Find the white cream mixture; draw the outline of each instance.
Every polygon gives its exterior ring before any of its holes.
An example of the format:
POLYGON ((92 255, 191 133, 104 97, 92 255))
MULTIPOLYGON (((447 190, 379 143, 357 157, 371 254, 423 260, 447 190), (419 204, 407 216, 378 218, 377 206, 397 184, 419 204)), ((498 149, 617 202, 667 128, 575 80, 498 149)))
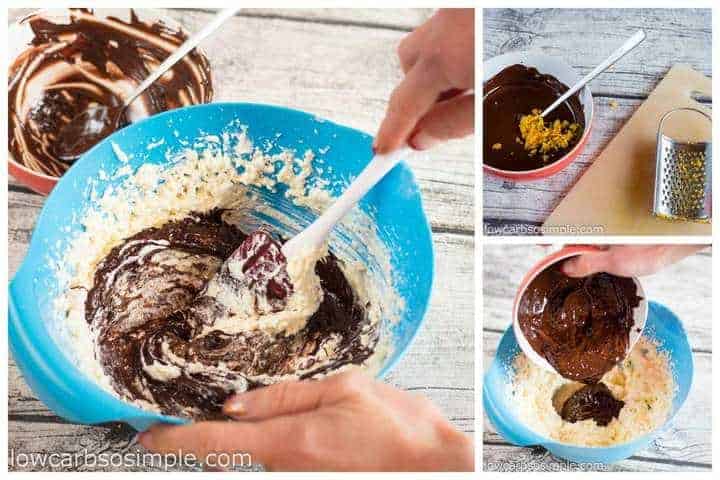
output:
MULTIPOLYGON (((89 328, 85 316, 84 301, 93 283, 96 266, 117 244, 144 229, 187 217, 192 212, 207 212, 216 208, 227 209, 230 222, 250 232, 264 222, 260 214, 275 219, 278 232, 288 238, 308 222, 308 217, 289 205, 302 206, 316 213, 327 207, 332 200, 327 183, 312 178, 314 154, 309 151, 297 159, 291 150, 273 155, 253 146, 244 128, 236 128, 234 132, 217 137, 207 137, 181 152, 168 152, 171 162, 167 165, 145 164, 133 172, 128 163, 114 172, 103 172, 102 178, 124 178, 119 186, 109 187, 100 194, 91 183, 91 206, 78 220, 84 229, 73 235, 68 247, 58 252, 58 279, 62 287, 54 306, 62 321, 59 329, 60 341, 71 345, 71 353, 81 370, 112 392, 112 385, 97 359, 94 333, 89 328), (290 204, 270 206, 263 188, 274 192, 281 186, 287 187, 285 197, 290 204)), ((385 329, 399 317, 402 301, 393 287, 389 252, 378 236, 371 215, 356 208, 338 227, 329 244, 341 263, 343 272, 360 301, 367 306, 367 314, 372 324, 382 323, 385 329)), ((324 250, 289 260, 287 270, 295 289, 284 311, 265 315, 262 308, 248 315, 248 300, 231 295, 220 286, 209 282, 208 293, 245 315, 224 316, 214 328, 229 332, 255 328, 288 334, 296 333, 315 311, 322 297, 319 281, 312 268, 316 260, 326 254, 324 250)), ((387 356, 392 342, 388 334, 383 334, 374 354, 363 366, 372 372, 377 372, 387 356)), ((173 365, 144 364, 145 371, 154 378, 174 378, 173 365)), ((143 407, 152 408, 151 404, 140 403, 143 407)), ((156 140, 152 148, 159 148, 156 140)))

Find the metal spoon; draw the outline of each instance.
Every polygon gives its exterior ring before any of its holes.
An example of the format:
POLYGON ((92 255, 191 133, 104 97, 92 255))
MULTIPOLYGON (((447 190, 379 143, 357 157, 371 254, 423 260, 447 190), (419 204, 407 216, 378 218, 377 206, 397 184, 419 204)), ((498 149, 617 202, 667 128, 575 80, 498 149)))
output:
POLYGON ((182 44, 157 67, 153 71, 119 106, 110 107, 103 105, 99 105, 92 107, 75 117, 60 129, 55 146, 55 154, 61 161, 73 162, 81 155, 110 134, 117 130, 124 111, 148 88, 187 54, 237 12, 240 8, 229 8, 222 10, 204 27, 189 38, 182 44))
POLYGON ((560 105, 600 74, 644 41, 646 36, 644 31, 639 30, 620 47, 589 73, 542 112, 540 116, 545 117, 560 105))

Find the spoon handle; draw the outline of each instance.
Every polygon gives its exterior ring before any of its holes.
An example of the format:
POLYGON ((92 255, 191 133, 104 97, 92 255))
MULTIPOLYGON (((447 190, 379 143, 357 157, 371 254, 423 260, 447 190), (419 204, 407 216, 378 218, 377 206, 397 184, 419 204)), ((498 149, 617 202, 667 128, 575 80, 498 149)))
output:
POLYGON ((392 152, 382 155, 375 155, 365 168, 331 206, 308 227, 285 243, 282 248, 283 255, 288 258, 319 248, 323 243, 336 223, 346 215, 355 205, 371 189, 404 158, 412 151, 409 147, 402 147, 392 152))
POLYGON ((237 7, 224 9, 218 12, 214 18, 200 30, 191 36, 148 75, 128 97, 124 103, 125 107, 129 106, 132 102, 160 77, 171 68, 202 41, 211 34, 228 19, 233 16, 241 8, 237 7))
POLYGON ((639 30, 620 47, 615 51, 606 59, 548 107, 542 112, 541 116, 544 117, 554 110, 555 108, 563 103, 597 76, 640 44, 646 38, 645 31, 639 30))

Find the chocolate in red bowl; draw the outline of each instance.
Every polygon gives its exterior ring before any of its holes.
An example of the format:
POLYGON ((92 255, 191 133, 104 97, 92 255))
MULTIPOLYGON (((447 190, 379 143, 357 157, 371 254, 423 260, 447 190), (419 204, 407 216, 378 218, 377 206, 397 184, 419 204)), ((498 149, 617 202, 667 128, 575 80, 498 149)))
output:
MULTIPOLYGON (((520 305, 524 295, 535 279, 544 271, 570 258, 599 251, 599 247, 591 245, 576 245, 563 247, 537 262, 524 276, 517 291, 513 304, 512 316, 513 320, 513 331, 518 344, 523 352, 532 362, 548 371, 554 372, 555 368, 548 362, 544 356, 535 350, 526 336, 521 326, 520 315, 520 305)), ((649 303, 646 292, 639 278, 632 277, 639 300, 638 305, 632 309, 633 323, 629 333, 627 353, 629 352, 643 334, 648 315, 649 303)))
POLYGON ((483 134, 483 170, 498 177, 519 181, 534 181, 554 175, 569 165, 583 149, 589 137, 593 116, 593 102, 591 92, 587 86, 548 115, 545 120, 551 122, 557 119, 580 124, 583 133, 568 148, 551 153, 547 160, 541 161, 539 156, 528 157, 520 141, 519 122, 521 115, 528 114, 535 108, 543 110, 582 78, 561 59, 540 53, 528 52, 512 52, 492 58, 484 63, 483 134))
MULTIPOLYGON (((179 24, 150 10, 110 9, 43 9, 24 17, 9 27, 8 118, 8 170, 17 180, 38 193, 48 194, 73 162, 60 160, 58 152, 57 134, 72 118, 96 104, 118 106, 143 79, 188 37, 179 24)), ((121 120, 121 127, 159 112, 212 101, 213 93, 210 66, 206 56, 196 49, 170 70, 126 109, 121 120)))

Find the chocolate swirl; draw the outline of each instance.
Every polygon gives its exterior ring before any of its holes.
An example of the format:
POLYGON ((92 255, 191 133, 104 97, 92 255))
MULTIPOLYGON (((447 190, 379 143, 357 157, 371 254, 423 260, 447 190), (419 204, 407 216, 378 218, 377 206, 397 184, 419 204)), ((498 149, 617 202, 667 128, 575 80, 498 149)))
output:
MULTIPOLYGON (((9 149, 16 162, 32 170, 51 176, 60 177, 70 165, 60 160, 54 153, 58 132, 78 114, 97 104, 113 107, 119 106, 134 88, 187 38, 184 32, 170 28, 162 22, 148 23, 141 21, 133 10, 128 23, 114 17, 100 18, 87 9, 70 9, 69 23, 55 23, 39 14, 25 19, 34 35, 30 46, 17 57, 10 67, 8 85, 9 149)), ((210 102, 213 94, 209 62, 195 49, 155 83, 126 111, 121 120, 123 126, 132 121, 163 111, 194 104, 210 102)))
POLYGON ((221 313, 222 305, 213 299, 202 295, 203 288, 214 277, 225 275, 224 262, 248 237, 235 227, 223 221, 221 210, 207 214, 199 214, 155 228, 149 228, 127 239, 108 254, 97 268, 92 289, 88 293, 85 310, 86 318, 96 336, 98 359, 119 395, 127 400, 147 402, 159 408, 165 414, 204 418, 219 418, 223 402, 232 393, 273 383, 288 378, 310 378, 327 373, 344 365, 362 363, 373 353, 378 337, 377 327, 370 322, 365 305, 361 305, 341 269, 336 258, 331 254, 316 264, 315 270, 320 278, 323 296, 320 306, 300 331, 291 335, 272 335, 258 329, 229 334, 213 327, 213 320, 221 313))

